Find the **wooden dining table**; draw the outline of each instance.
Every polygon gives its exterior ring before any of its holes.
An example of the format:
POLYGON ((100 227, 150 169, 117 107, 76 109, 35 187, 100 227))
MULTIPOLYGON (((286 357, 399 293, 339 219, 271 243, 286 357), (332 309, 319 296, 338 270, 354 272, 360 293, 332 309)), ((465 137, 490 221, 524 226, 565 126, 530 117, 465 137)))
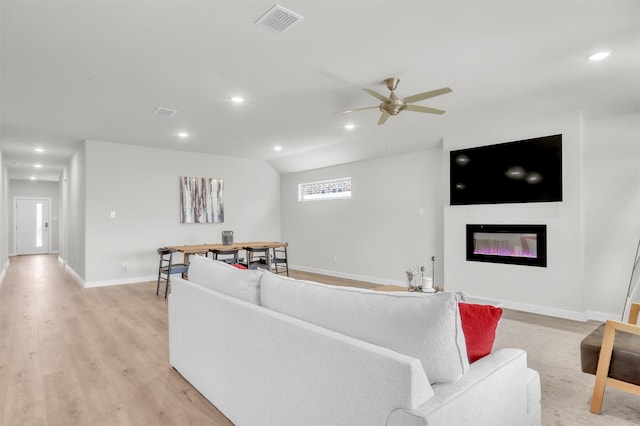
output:
MULTIPOLYGON (((188 265, 190 255, 197 254, 205 254, 214 249, 221 250, 241 250, 247 247, 254 248, 267 248, 271 249, 276 248, 287 247, 289 243, 281 242, 238 242, 230 244, 223 244, 219 243, 209 244, 182 245, 168 246, 165 247, 183 253, 184 257, 184 263, 188 265)), ((271 260, 270 250, 268 250, 269 259, 268 260, 268 264, 270 264, 271 260)))

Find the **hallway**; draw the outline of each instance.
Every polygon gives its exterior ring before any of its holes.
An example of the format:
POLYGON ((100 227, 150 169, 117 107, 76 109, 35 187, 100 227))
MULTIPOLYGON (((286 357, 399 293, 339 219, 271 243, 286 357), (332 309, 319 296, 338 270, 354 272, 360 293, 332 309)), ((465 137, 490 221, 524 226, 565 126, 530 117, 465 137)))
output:
POLYGON ((11 262, 0 288, 0 425, 184 425, 188 424, 227 425, 232 424, 221 414, 170 366, 168 358, 167 301, 155 295, 155 282, 84 289, 73 280, 55 255, 11 256, 11 262))

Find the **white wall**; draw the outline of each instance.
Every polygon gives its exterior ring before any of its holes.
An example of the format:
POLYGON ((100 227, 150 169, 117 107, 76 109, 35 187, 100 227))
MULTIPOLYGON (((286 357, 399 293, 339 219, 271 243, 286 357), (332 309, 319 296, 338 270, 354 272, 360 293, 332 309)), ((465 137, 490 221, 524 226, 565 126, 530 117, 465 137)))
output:
POLYGON ((70 166, 66 166, 62 171, 59 178, 58 189, 58 193, 59 207, 58 211, 59 217, 58 216, 59 238, 59 259, 64 262, 68 259, 69 235, 67 227, 67 223, 69 212, 69 185, 68 185, 70 166))
POLYGON ((14 197, 33 197, 50 198, 51 202, 49 206, 52 220, 49 225, 50 253, 59 253, 59 186, 58 182, 33 181, 13 179, 9 181, 9 196, 8 200, 9 204, 8 213, 8 223, 10 224, 8 234, 8 248, 11 255, 15 254, 13 221, 14 211, 14 197))
MULTIPOLYGON (((2 153, 0 150, 0 241, 4 242, 8 241, 8 228, 9 228, 7 216, 8 204, 8 183, 7 170, 2 157, 2 153)), ((8 245, 4 243, 0 243, 0 284, 4 276, 5 271, 9 264, 8 251, 8 245)))
POLYGON ((462 291, 472 296, 505 303, 506 307, 580 319, 580 314, 585 311, 582 276, 581 169, 582 121, 580 114, 567 117, 538 121, 534 120, 510 121, 501 126, 455 136, 447 136, 444 141, 443 163, 448 164, 445 168, 444 186, 446 191, 444 211, 445 246, 445 278, 447 289, 462 291), (559 133, 563 135, 563 202, 449 206, 449 152, 456 149, 500 143, 559 133), (466 261, 466 224, 547 224, 547 268, 466 261))
POLYGON ((426 275, 431 276, 431 256, 436 256, 436 284, 442 283, 442 176, 441 149, 427 151, 347 164, 304 172, 283 175, 281 179, 282 217, 283 239, 290 244, 289 256, 291 265, 298 269, 384 284, 389 283, 406 284, 405 271, 422 265, 427 268, 426 275), (298 202, 298 184, 351 176, 353 194, 351 199, 298 202), (419 215, 419 208, 424 208, 424 215, 419 215))
POLYGON ((585 297, 587 309, 595 312, 621 314, 623 308, 637 246, 640 239, 640 114, 636 114, 589 122, 585 126, 584 172, 585 270, 584 277, 585 297))
MULTIPOLYGON (((640 236, 640 148, 638 143, 640 116, 634 115, 583 123, 580 113, 569 116, 537 121, 510 120, 446 137, 445 148, 285 175, 280 177, 264 162, 175 151, 169 151, 98 142, 87 142, 89 160, 85 161, 85 145, 76 153, 61 178, 62 232, 60 254, 85 279, 85 238, 87 242, 87 285, 132 282, 155 275, 157 259, 155 248, 161 245, 219 241, 222 229, 234 229, 237 240, 278 239, 290 242, 290 261, 296 268, 382 283, 404 283, 404 270, 424 264, 429 272, 430 256, 436 255, 436 283, 445 283, 447 289, 464 291, 480 298, 503 301, 509 307, 577 319, 615 317, 621 312, 636 245, 640 236), (564 134, 564 201, 560 203, 538 203, 485 206, 448 206, 448 150, 503 142, 556 133, 564 134), (548 225, 549 267, 541 268, 464 261, 464 225, 468 223, 543 223, 548 225), (178 176, 223 177, 225 179, 225 224, 179 225, 178 212, 178 176), (354 197, 350 200, 297 202, 297 184, 346 176, 353 177, 354 197), (117 219, 108 219, 111 210, 117 212, 117 219), (85 162, 88 176, 85 201, 85 162), (128 262, 128 271, 122 271, 122 262, 128 262), (422 206, 425 216, 417 216, 422 206)), ((6 170, 3 165, 0 204, 7 196, 6 170)), ((6 244, 0 245, 0 259, 7 259, 6 244)), ((0 220, 6 221, 6 206, 0 210, 0 220)), ((6 226, 0 229, 6 239, 6 226)))
MULTIPOLYGON (((157 248, 166 245, 196 244, 221 242, 221 230, 233 230, 235 241, 275 241, 281 238, 280 221, 279 174, 263 161, 132 146, 105 142, 86 141, 86 272, 83 276, 86 286, 113 284, 155 279, 158 266, 157 248), (225 222, 218 224, 180 224, 179 176, 224 178, 224 208, 225 222), (116 219, 110 219, 110 211, 116 212, 116 219), (126 261, 127 271, 122 269, 126 261)), ((76 225, 73 219, 66 225, 70 229, 76 225)))
POLYGON ((66 231, 62 236, 64 247, 61 253, 61 260, 81 279, 85 278, 85 246, 86 232, 85 227, 86 217, 86 147, 83 143, 72 157, 67 170, 63 171, 61 184, 62 192, 69 194, 62 209, 63 213, 64 227, 66 231))
POLYGON ((623 307, 634 255, 640 236, 640 116, 636 114, 588 122, 578 112, 559 117, 523 118, 513 114, 498 125, 492 120, 445 137, 443 149, 344 165, 282 176, 281 183, 283 237, 293 246, 289 257, 296 268, 379 283, 402 282, 405 268, 425 263, 432 254, 437 255, 436 280, 450 290, 466 292, 472 298, 503 303, 506 307, 579 320, 619 318, 623 307), (563 174, 564 198, 563 202, 464 206, 448 206, 449 150, 500 143, 559 133, 563 134, 563 174), (466 261, 466 223, 507 224, 547 224, 548 264, 547 268, 466 261), (350 200, 297 202, 297 184, 347 176, 353 177, 354 197, 350 200), (418 207, 425 207, 425 217, 416 216, 418 207), (384 201, 379 194, 387 192, 384 201))

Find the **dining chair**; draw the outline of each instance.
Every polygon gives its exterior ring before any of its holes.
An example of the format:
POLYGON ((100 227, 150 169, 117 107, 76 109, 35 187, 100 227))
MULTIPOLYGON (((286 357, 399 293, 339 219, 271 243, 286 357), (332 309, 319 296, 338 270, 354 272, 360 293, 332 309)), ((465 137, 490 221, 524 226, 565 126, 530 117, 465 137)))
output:
POLYGON ((240 249, 234 249, 228 248, 230 249, 210 249, 209 251, 212 255, 212 259, 221 261, 232 264, 237 264, 239 261, 238 253, 240 249))
POLYGON ((249 269, 255 269, 260 268, 265 269, 269 269, 269 253, 270 249, 267 247, 262 247, 248 246, 243 248, 246 253, 246 261, 245 266, 249 269))
POLYGON ((280 274, 280 269, 283 268, 287 276, 289 276, 288 257, 287 250, 288 244, 286 243, 281 247, 273 247, 272 250, 271 263, 276 274, 280 274))
POLYGON ((183 263, 175 264, 173 262, 173 253, 177 251, 163 247, 157 249, 157 252, 160 258, 159 263, 157 286, 156 295, 159 295, 159 289, 161 280, 165 280, 165 293, 164 297, 167 298, 168 290, 170 283, 170 275, 180 273, 184 277, 188 270, 188 265, 183 263))

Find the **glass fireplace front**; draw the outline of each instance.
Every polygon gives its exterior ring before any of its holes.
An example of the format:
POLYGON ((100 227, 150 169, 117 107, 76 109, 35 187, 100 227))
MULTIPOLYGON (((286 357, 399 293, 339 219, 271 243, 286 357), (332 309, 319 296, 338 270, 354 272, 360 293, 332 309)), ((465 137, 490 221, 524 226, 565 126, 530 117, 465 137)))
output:
POLYGON ((467 260, 473 261, 514 264, 547 267, 546 247, 546 225, 467 225, 467 260))

